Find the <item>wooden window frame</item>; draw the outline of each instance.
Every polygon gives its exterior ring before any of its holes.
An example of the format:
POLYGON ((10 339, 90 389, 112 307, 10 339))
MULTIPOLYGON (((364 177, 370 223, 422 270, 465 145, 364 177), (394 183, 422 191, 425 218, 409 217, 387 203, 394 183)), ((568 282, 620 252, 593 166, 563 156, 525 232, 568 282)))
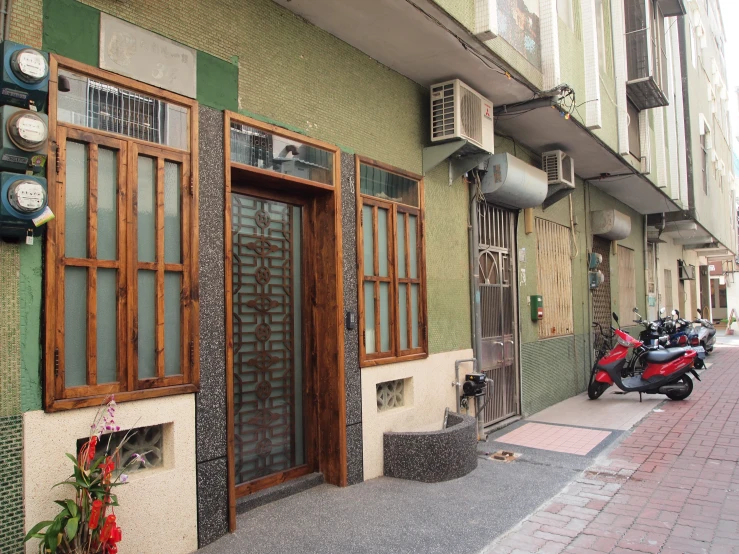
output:
POLYGON ((360 367, 369 367, 379 365, 428 358, 428 350, 425 238, 424 180, 422 176, 410 173, 366 157, 356 155, 355 160, 355 179, 357 203, 357 234, 359 333, 360 367), (418 182, 418 207, 387 200, 361 193, 361 165, 371 166, 418 182), (380 352, 380 328, 379 302, 375 302, 375 330, 376 352, 367 355, 365 341, 365 319, 364 286, 365 282, 375 282, 375 295, 379 297, 379 283, 386 282, 390 284, 390 351, 380 352), (365 263, 363 248, 363 209, 364 205, 373 207, 373 228, 377 228, 377 209, 388 209, 388 277, 380 277, 378 269, 379 262, 376 229, 374 235, 374 276, 364 276, 365 263), (407 336, 407 345, 412 345, 411 305, 410 298, 411 284, 419 285, 419 320, 418 324, 419 344, 417 348, 400 349, 398 293, 400 284, 406 284, 407 336), (398 276, 397 267, 397 220, 400 215, 405 218, 406 271, 404 279, 398 276), (417 217, 417 235, 416 244, 418 267, 417 278, 410 278, 409 231, 408 219, 411 214, 417 217))
POLYGON ((198 105, 196 101, 96 68, 60 56, 50 55, 48 183, 50 208, 58 217, 48 224, 45 248, 46 260, 45 268, 44 409, 49 412, 99 405, 107 395, 114 394, 118 402, 197 392, 199 388, 198 213, 198 105), (57 121, 57 76, 60 68, 156 97, 189 110, 187 151, 118 134, 57 121), (116 218, 118 222, 117 260, 96 260, 96 195, 90 192, 88 210, 88 258, 64 258, 65 153, 67 139, 88 144, 88 181, 91 188, 97 184, 96 155, 99 146, 118 150, 119 154, 116 218), (87 384, 68 388, 65 383, 63 275, 65 266, 88 267, 87 314, 87 384), (97 268, 112 268, 118 271, 116 382, 102 385, 96 383, 96 335, 95 276, 97 268), (156 378, 138 380, 136 327, 137 319, 137 272, 140 268, 156 271, 156 378), (156 167, 156 209, 155 213, 156 257, 154 262, 137 262, 135 253, 137 246, 135 205, 136 197, 138 155, 155 158, 156 167), (181 312, 180 375, 165 376, 164 357, 164 270, 182 273, 181 312), (183 259, 180 264, 164 263, 164 202, 163 185, 165 160, 180 164, 181 204, 181 247, 183 259))

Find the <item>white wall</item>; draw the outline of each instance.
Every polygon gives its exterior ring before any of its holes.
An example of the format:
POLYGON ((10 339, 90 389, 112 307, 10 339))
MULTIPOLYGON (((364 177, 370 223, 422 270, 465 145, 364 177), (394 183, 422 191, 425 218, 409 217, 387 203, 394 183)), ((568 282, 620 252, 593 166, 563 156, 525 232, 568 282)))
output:
MULTIPOLYGON (((454 365, 456 360, 472 358, 472 349, 431 355, 426 359, 372 367, 362 368, 363 454, 365 480, 383 475, 383 433, 387 431, 425 431, 441 429, 445 408, 456 409, 456 390, 452 385, 455 376, 454 365), (410 387, 406 387, 404 406, 381 412, 377 409, 376 384, 397 379, 409 379, 410 387)), ((472 370, 472 364, 461 364, 460 369, 461 376, 472 370)))
MULTIPOLYGON (((123 429, 165 424, 163 466, 130 474, 129 483, 116 489, 120 506, 115 511, 118 525, 122 528, 122 540, 119 546, 119 554, 140 554, 158 552, 170 554, 188 553, 197 549, 196 465, 195 448, 195 395, 189 394, 119 404, 116 413, 116 422, 123 429)), ((51 487, 71 476, 73 466, 64 453, 75 453, 77 439, 88 436, 96 408, 85 408, 49 414, 39 411, 26 412, 23 417, 23 451, 26 531, 40 521, 53 519, 60 509, 53 500, 73 498, 74 492, 71 487, 51 487)), ((37 541, 29 541, 26 550, 27 554, 38 552, 37 541)))

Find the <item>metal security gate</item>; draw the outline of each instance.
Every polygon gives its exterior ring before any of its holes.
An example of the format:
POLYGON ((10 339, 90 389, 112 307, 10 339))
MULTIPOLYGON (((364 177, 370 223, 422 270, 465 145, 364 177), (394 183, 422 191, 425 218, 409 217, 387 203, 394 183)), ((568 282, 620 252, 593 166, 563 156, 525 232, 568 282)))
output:
POLYGON ((488 400, 484 412, 485 425, 489 425, 519 414, 518 344, 516 317, 516 306, 515 237, 515 213, 484 202, 477 202, 477 257, 479 274, 477 284, 480 302, 480 325, 481 337, 480 346, 481 352, 477 353, 481 369, 493 382, 488 388, 488 400))
POLYGON ((602 325, 606 333, 612 324, 611 292, 610 273, 610 251, 611 245, 610 241, 594 236, 593 239, 593 252, 602 255, 602 262, 598 269, 604 274, 604 281, 600 286, 593 290, 592 296, 593 310, 593 321, 602 325))

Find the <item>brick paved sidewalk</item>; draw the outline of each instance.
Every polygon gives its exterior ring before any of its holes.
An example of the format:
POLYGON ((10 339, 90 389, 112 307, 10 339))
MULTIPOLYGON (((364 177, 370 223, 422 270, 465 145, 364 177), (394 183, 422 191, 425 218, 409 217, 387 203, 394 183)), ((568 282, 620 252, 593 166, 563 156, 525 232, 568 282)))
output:
POLYGON ((606 458, 601 460, 546 505, 488 548, 486 554, 552 553, 608 553, 633 554, 637 552, 672 554, 695 553, 739 553, 739 378, 739 347, 718 346, 711 360, 714 366, 702 375, 690 398, 681 402, 666 401, 661 407, 664 412, 653 412, 606 458))

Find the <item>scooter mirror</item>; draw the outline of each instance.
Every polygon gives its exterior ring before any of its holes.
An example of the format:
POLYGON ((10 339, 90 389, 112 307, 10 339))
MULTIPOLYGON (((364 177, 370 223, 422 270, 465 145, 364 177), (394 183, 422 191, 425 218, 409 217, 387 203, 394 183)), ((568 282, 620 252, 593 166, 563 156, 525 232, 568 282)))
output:
POLYGON ((701 317, 702 315, 702 311, 699 307, 697 310, 697 312, 701 317))
POLYGON ((679 315, 676 310, 672 310, 671 315, 673 316, 677 316, 679 315))
POLYGON ((612 314, 613 319, 618 323, 619 321, 618 315, 614 312, 612 314))
POLYGON ((632 313, 637 313, 638 315, 638 308, 636 307, 634 307, 632 311, 634 312, 632 313))
POLYGON ((659 313, 662 315, 664 315, 666 311, 666 310, 663 306, 661 309, 660 307, 659 313))

